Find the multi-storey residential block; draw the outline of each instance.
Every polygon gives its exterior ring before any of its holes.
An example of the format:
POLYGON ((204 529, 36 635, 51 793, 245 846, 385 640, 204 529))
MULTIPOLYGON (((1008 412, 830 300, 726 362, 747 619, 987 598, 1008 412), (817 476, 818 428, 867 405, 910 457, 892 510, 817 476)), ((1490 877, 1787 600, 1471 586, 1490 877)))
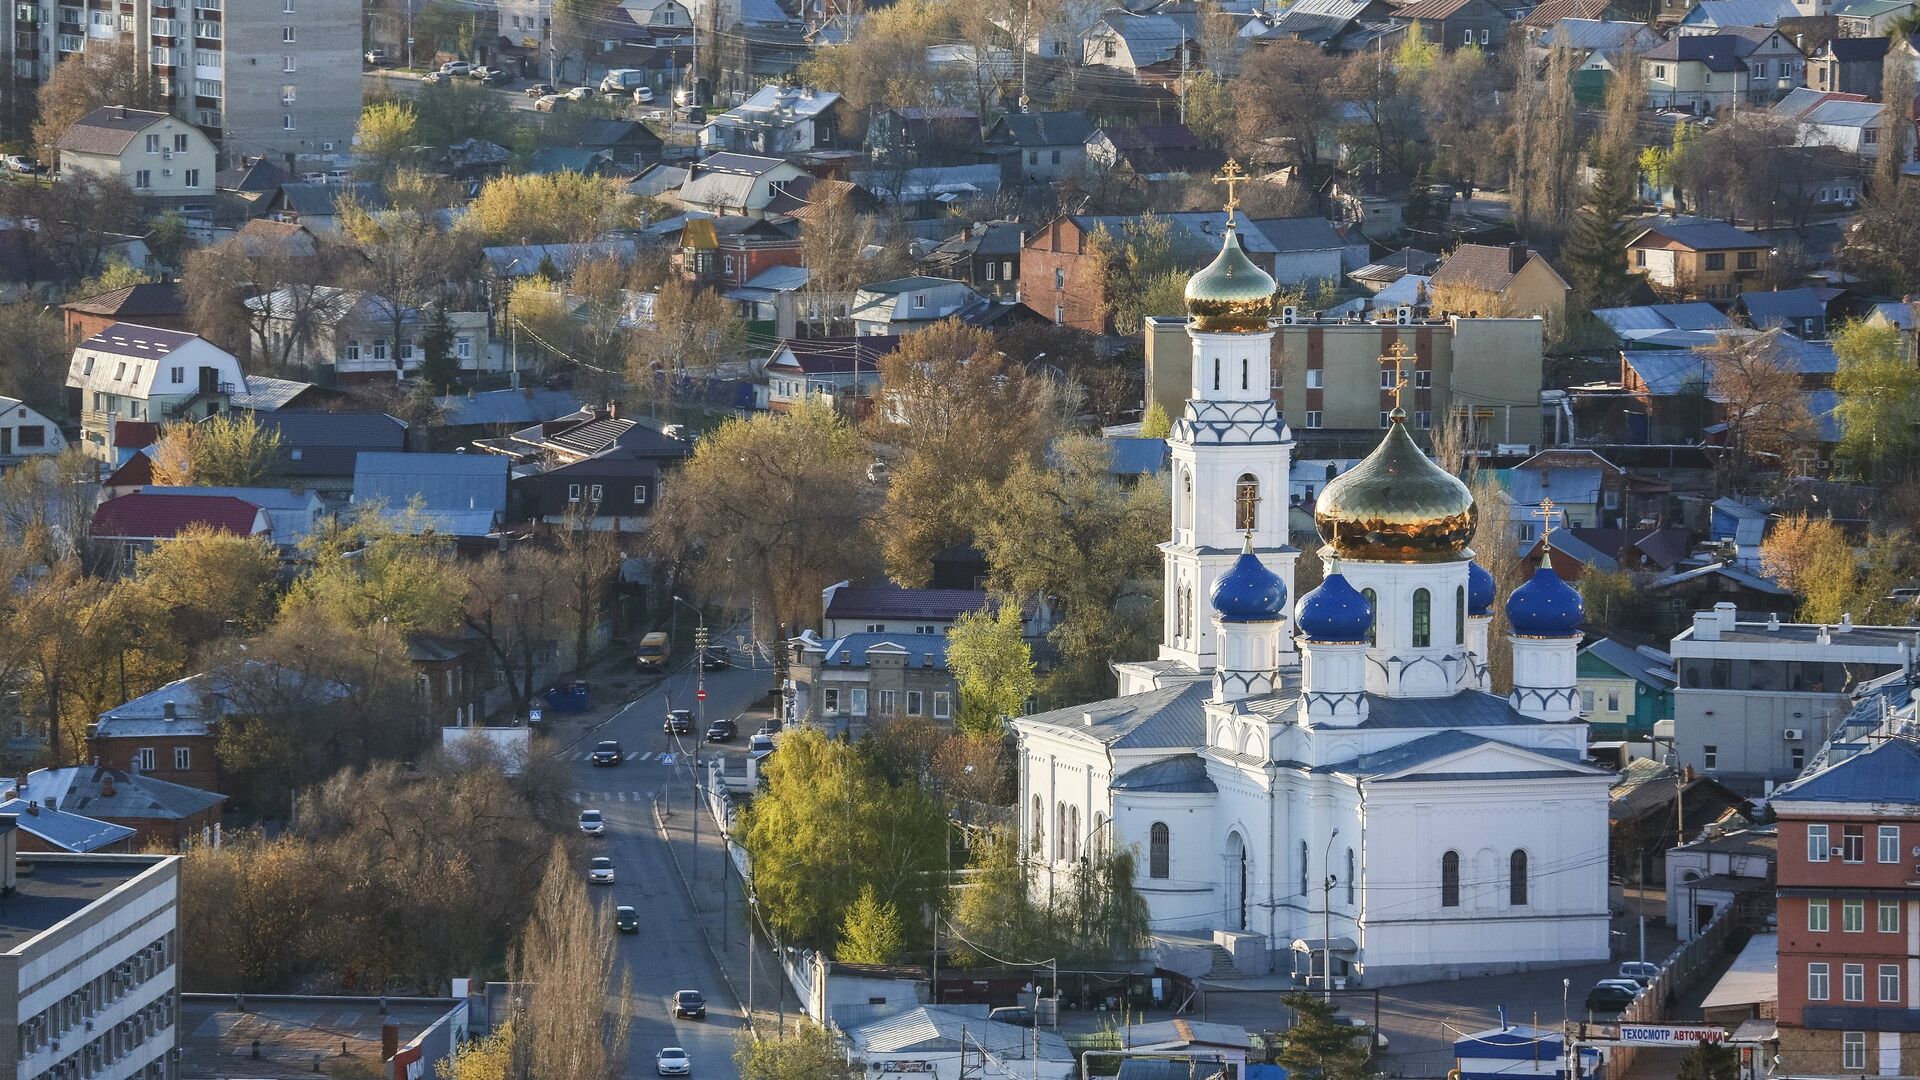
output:
POLYGON ((1910 1075, 1920 1072, 1920 744, 1910 730, 1888 734, 1870 748, 1777 790, 1771 804, 1778 817, 1778 1023, 1782 1076, 1910 1075))
POLYGON ((12 71, 11 92, 18 101, 47 80, 58 62, 87 50, 123 43, 152 76, 177 115, 204 130, 229 162, 264 154, 296 171, 315 170, 348 156, 362 104, 361 49, 361 4, 356 0, 193 0, 173 5, 163 0, 18 0, 3 48, 12 71))
POLYGON ((88 1077, 116 1080, 171 1080, 178 1075, 173 1053, 178 1044, 178 856, 17 853, 18 814, 0 815, 0 884, 8 898, 0 917, 0 1080, 88 1077))

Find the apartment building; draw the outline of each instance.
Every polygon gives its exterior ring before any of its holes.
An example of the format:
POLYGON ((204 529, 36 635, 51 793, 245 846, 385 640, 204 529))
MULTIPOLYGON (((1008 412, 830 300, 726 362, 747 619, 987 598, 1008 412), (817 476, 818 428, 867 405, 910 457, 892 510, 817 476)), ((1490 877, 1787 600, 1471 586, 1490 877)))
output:
POLYGON ((1912 1076, 1920 1072, 1920 744, 1910 729, 1886 736, 1866 750, 1778 789, 1770 803, 1778 818, 1778 1030, 1780 1063, 1775 1076, 1912 1076))
POLYGON ((1906 666, 1915 654, 1917 631, 1911 627, 1854 625, 1849 617, 1834 625, 1784 623, 1778 620, 1739 621, 1734 603, 1720 602, 1710 611, 1696 612, 1692 625, 1673 638, 1669 649, 1680 681, 1673 702, 1672 738, 1678 761, 1746 795, 1763 794, 1768 783, 1782 783, 1800 774, 1835 727, 1854 690, 1873 679, 1906 666))
POLYGON ((31 94, 67 56, 112 43, 130 44, 139 63, 146 65, 179 116, 205 131, 220 147, 225 162, 263 154, 295 171, 311 171, 341 162, 349 155, 362 104, 360 0, 197 0, 173 6, 161 0, 17 0, 12 6, 14 23, 5 43, 16 98, 31 94))
POLYGON ((0 884, 8 898, 0 917, 0 1080, 62 1080, 85 1077, 101 1080, 171 1080, 178 1075, 173 1053, 178 1045, 178 856, 78 854, 18 854, 19 815, 0 814, 0 884))

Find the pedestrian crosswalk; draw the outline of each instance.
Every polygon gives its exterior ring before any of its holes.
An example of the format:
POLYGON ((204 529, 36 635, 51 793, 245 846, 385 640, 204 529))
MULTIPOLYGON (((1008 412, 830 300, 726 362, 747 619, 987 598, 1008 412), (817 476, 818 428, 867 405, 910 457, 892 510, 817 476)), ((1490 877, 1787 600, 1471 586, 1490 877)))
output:
MULTIPOLYGON (((628 763, 646 762, 658 756, 653 752, 629 753, 625 759, 628 763)), ((590 760, 592 755, 592 749, 587 749, 578 752, 573 759, 579 762, 585 762, 590 760)))
POLYGON ((571 800, 577 804, 612 803, 643 803, 652 799, 656 793, 641 791, 576 791, 571 792, 571 800))

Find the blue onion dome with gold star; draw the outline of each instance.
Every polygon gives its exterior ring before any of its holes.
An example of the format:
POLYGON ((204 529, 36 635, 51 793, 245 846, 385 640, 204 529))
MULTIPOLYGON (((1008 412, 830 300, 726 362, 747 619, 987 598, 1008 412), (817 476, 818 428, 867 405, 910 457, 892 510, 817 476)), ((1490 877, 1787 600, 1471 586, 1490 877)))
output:
POLYGON ((1373 607, 1364 594, 1355 589, 1342 573, 1334 572, 1326 577, 1321 584, 1302 599, 1296 611, 1296 625, 1309 641, 1327 643, 1354 643, 1367 641, 1374 621, 1373 607))
POLYGON ((1490 572, 1476 562, 1469 562, 1467 591, 1469 614, 1477 616, 1489 615, 1496 595, 1496 583, 1490 572))
POLYGON ((1228 571, 1215 581, 1210 594, 1210 604, 1223 622, 1233 623, 1273 622, 1283 618, 1286 609, 1287 589, 1281 578, 1268 569, 1252 551, 1250 538, 1248 546, 1228 571))
POLYGON ((1352 469, 1329 482, 1315 503, 1315 525, 1320 536, 1339 557, 1378 562, 1415 563, 1461 560, 1474 530, 1478 512, 1469 488, 1457 478, 1438 466, 1417 446, 1406 429, 1403 412, 1397 407, 1390 415, 1387 435, 1370 455, 1352 469))
POLYGON ((1580 594, 1553 570, 1550 558, 1545 558, 1532 577, 1509 595, 1506 610, 1511 633, 1526 637, 1568 637, 1578 634, 1584 619, 1584 604, 1580 594))

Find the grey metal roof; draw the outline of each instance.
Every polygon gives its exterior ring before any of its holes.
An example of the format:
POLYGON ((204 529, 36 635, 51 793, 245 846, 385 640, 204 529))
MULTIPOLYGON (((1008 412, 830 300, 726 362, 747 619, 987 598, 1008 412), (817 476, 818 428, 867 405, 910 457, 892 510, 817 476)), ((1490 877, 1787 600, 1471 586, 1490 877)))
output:
POLYGON ((361 452, 356 460, 352 502, 382 501, 389 510, 405 510, 416 497, 428 511, 505 511, 509 460, 501 455, 481 454, 361 452))
POLYGON ((1203 704, 1212 689, 1204 683, 1188 683, 1029 716, 1018 722, 1074 730, 1114 748, 1195 747, 1205 743, 1205 713, 1203 704))
POLYGON ((19 798, 0 801, 0 814, 18 814, 18 827, 60 850, 75 853, 89 853, 127 840, 136 835, 136 829, 125 826, 101 821, 82 815, 45 807, 19 798))
POLYGON ((554 420, 581 410, 582 402, 569 391, 530 388, 521 390, 512 389, 442 397, 435 401, 441 412, 443 425, 451 427, 491 425, 526 425, 554 420))
POLYGON ((1116 791, 1159 793, 1208 793, 1217 791, 1217 786, 1208 774, 1206 762, 1196 755, 1184 754, 1143 765, 1121 774, 1111 782, 1110 787, 1116 791))
MULTIPOLYGON (((1348 761, 1322 767, 1318 770, 1358 776, 1380 776, 1399 772, 1467 750, 1489 745, 1506 747, 1527 754, 1553 759, 1560 764, 1494 774, 1476 774, 1488 778, 1540 778, 1600 773, 1598 769, 1585 765, 1574 752, 1517 746, 1463 730, 1447 730, 1412 740, 1377 752, 1361 755, 1348 761)), ((1409 779, 1434 779, 1442 776, 1428 776, 1409 779)), ((1443 774, 1446 779, 1458 774, 1443 774)))
POLYGON ((1675 688, 1678 681, 1669 656, 1664 664, 1634 648, 1614 639, 1604 637, 1597 640, 1583 650, 1623 674, 1658 691, 1666 692, 1675 688))
POLYGON ((1879 803, 1907 806, 1920 805, 1920 742, 1894 737, 1810 776, 1790 783, 1774 792, 1771 801, 1777 808, 1781 803, 1804 802, 1846 802, 1879 803))
POLYGON ((161 780, 148 775, 90 766, 74 766, 29 772, 24 797, 40 800, 51 798, 56 809, 98 818, 176 820, 191 816, 226 801, 227 796, 161 780))
POLYGON ((230 395, 230 403, 234 408, 251 410, 257 412, 269 412, 283 407, 302 393, 314 387, 313 383, 253 375, 244 375, 245 386, 230 395))
POLYGON ((908 668, 929 667, 945 671, 948 640, 945 634, 881 633, 858 633, 821 641, 825 649, 823 667, 840 668, 865 668, 868 663, 868 653, 876 647, 891 646, 906 653, 908 668))
POLYGON ((1008 142, 1018 147, 1039 147, 1083 144, 1093 132, 1093 126, 1084 113, 1079 111, 1012 112, 1003 117, 997 126, 1003 129, 1008 142))
POLYGON ((1038 1059, 1070 1063, 1073 1058, 1064 1038, 1056 1032, 988 1021, 986 1006, 923 1006, 855 1028, 848 1033, 858 1051, 871 1054, 931 1050, 959 1051, 964 1030, 967 1045, 1002 1058, 1030 1059, 1034 1056, 1033 1047, 1038 1042, 1038 1059))
MULTIPOLYGON (((1642 222, 1643 236, 1649 233, 1657 234, 1694 250, 1762 248, 1769 246, 1764 239, 1752 233, 1720 221, 1698 218, 1678 218, 1669 220, 1653 219, 1642 222)), ((1638 241, 1638 235, 1630 243, 1638 241)))
POLYGON ((1654 580, 1646 585, 1646 589, 1659 589, 1710 575, 1721 576, 1754 590, 1774 595, 1787 596, 1792 594, 1777 583, 1729 564, 1714 562, 1705 566, 1675 573, 1654 580))
POLYGON ((1364 728, 1464 728, 1537 725, 1543 722, 1515 711, 1505 698, 1479 691, 1466 690, 1447 697, 1410 699, 1390 698, 1369 694, 1369 717, 1356 726, 1364 728))
POLYGON ((1682 25, 1697 26, 1774 26, 1782 19, 1796 17, 1799 13, 1790 0, 1699 0, 1682 20, 1682 25))
POLYGON ((1551 496, 1559 503, 1583 503, 1599 501, 1602 481, 1601 469, 1574 468, 1525 469, 1515 468, 1507 473, 1507 491, 1513 501, 1536 506, 1543 497, 1551 496))
POLYGON ((79 348, 115 355, 146 358, 164 356, 192 341, 197 340, 197 334, 124 322, 117 322, 80 343, 79 348))
POLYGON ((282 410, 259 415, 260 426, 279 432, 281 443, 274 470, 287 475, 344 477, 353 475, 355 458, 363 451, 397 450, 405 445, 407 423, 384 413, 368 411, 323 411, 300 409, 282 410))

